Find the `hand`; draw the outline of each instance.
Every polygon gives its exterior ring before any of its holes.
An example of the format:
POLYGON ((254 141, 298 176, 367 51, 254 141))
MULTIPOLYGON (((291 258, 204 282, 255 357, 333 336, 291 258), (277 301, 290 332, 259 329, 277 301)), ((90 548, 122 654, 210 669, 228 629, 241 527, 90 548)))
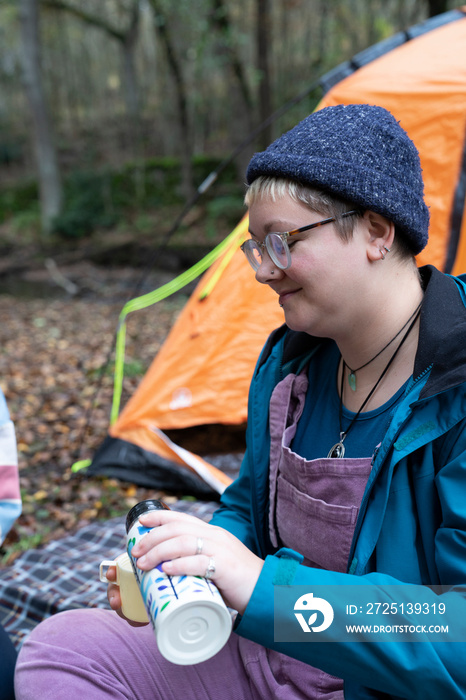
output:
MULTIPOLYGON (((125 617, 120 609, 122 604, 119 586, 114 583, 109 583, 107 590, 107 596, 110 606, 120 617, 128 622, 131 626, 136 627, 144 626, 149 623, 144 623, 136 622, 125 617)), ((106 573, 106 577, 111 581, 116 581, 116 566, 110 566, 106 573)))
POLYGON ((212 559, 216 570, 210 577, 218 587, 227 605, 243 614, 261 572, 264 561, 254 554, 237 538, 222 528, 211 525, 193 516, 173 511, 158 510, 146 514, 140 517, 140 522, 146 527, 154 528, 144 536, 133 548, 131 554, 137 558, 137 566, 142 570, 150 570, 164 561, 162 568, 167 575, 195 575, 204 576, 212 559), (197 552, 200 543, 203 551, 197 552))

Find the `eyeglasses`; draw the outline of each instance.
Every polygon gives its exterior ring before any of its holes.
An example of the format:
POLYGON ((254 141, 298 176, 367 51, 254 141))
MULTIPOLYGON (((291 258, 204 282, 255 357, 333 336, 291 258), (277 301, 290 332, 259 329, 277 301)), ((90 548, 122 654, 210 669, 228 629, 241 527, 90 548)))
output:
POLYGON ((285 270, 291 266, 291 253, 287 241, 290 236, 319 227, 337 220, 337 218, 343 218, 360 213, 355 210, 351 210, 340 215, 340 217, 331 217, 315 223, 282 233, 272 232, 267 234, 263 243, 258 242, 252 239, 246 240, 240 247, 254 271, 258 270, 262 262, 263 252, 265 248, 274 265, 280 269, 285 270))

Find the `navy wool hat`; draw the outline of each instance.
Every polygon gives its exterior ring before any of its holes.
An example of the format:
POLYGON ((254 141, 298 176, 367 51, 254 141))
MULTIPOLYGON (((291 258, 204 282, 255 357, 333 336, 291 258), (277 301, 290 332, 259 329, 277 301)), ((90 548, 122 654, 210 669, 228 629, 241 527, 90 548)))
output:
POLYGON ((424 200, 424 188, 418 151, 409 137, 390 112, 381 107, 362 104, 351 104, 328 107, 313 113, 270 145, 266 150, 253 156, 247 169, 247 183, 251 183, 260 176, 289 178, 302 184, 319 188, 348 201, 381 214, 393 222, 415 255, 424 248, 428 241, 429 212, 424 200))

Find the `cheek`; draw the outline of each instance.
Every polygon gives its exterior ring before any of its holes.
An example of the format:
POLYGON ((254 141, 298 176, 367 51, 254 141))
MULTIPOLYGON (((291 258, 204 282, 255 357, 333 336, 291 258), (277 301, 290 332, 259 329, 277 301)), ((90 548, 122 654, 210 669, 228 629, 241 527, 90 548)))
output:
POLYGON ((335 283, 335 279, 345 275, 352 266, 351 256, 347 246, 336 234, 332 235, 330 231, 330 235, 321 236, 318 240, 316 236, 313 240, 299 242, 296 247, 296 251, 292 257, 292 266, 285 272, 289 277, 303 286, 316 287, 318 279, 319 286, 331 280, 335 283))
POLYGON ((303 286, 313 285, 317 277, 321 275, 324 269, 323 261, 320 259, 319 255, 311 254, 296 256, 292 261, 292 266, 285 272, 289 278, 303 286))

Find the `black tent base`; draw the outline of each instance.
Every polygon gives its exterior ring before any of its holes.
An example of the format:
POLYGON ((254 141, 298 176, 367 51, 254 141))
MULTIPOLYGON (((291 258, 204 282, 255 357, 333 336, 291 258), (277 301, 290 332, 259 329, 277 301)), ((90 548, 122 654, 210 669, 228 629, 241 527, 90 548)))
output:
MULTIPOLYGON (((151 488, 180 496, 185 495, 190 495, 202 500, 219 500, 220 494, 213 489, 198 475, 185 467, 121 439, 108 436, 95 454, 92 462, 86 472, 89 476, 104 476, 115 478, 147 488, 151 488)), ((231 455, 228 466, 229 475, 233 478, 238 470, 242 455, 231 455)), ((222 455, 220 460, 225 459, 228 455, 222 455)), ((218 463, 217 468, 222 469, 222 465, 218 463)))

